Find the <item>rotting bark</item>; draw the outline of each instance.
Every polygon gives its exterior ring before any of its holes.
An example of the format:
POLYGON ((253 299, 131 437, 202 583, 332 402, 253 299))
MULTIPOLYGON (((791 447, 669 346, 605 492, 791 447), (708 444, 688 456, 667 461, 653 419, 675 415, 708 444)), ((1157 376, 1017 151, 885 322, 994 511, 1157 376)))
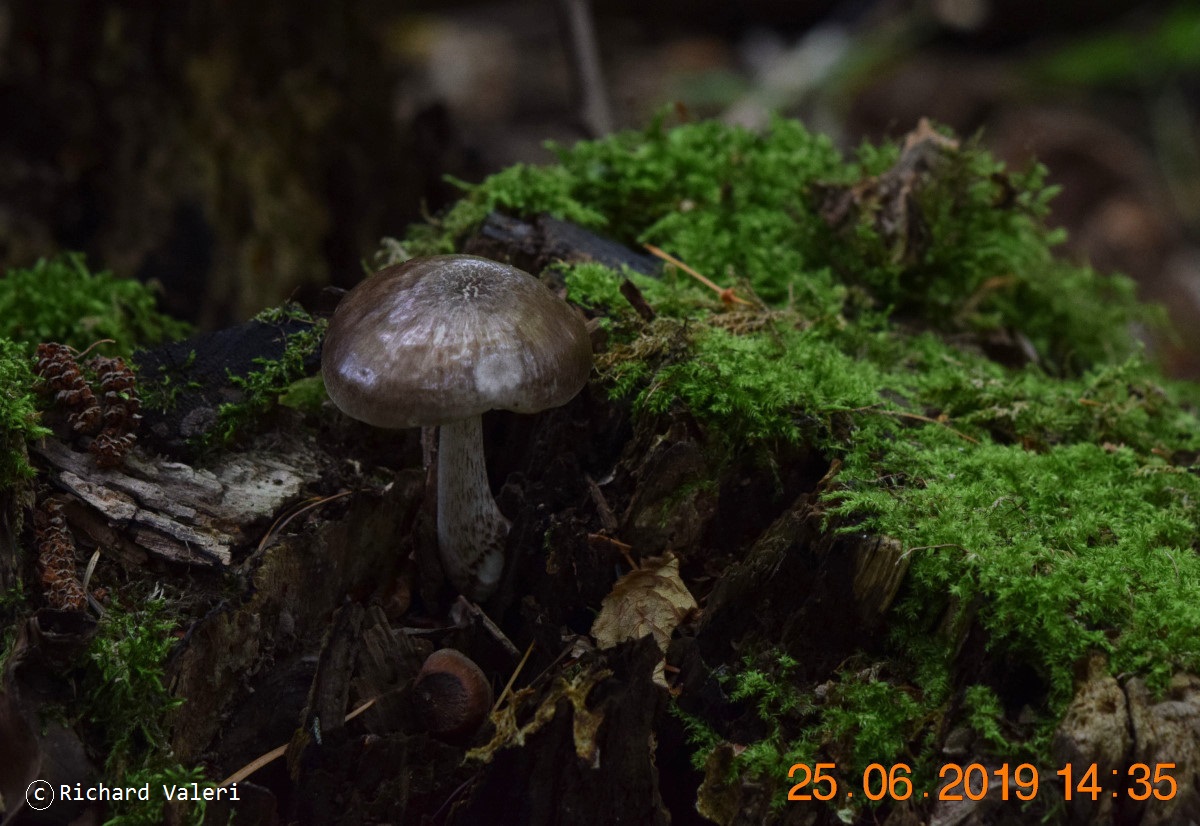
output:
POLYGON ((549 265, 560 262, 597 262, 615 269, 626 267, 647 275, 656 275, 661 272, 661 262, 652 256, 636 251, 570 223, 545 215, 529 221, 493 212, 464 244, 464 252, 483 256, 506 262, 530 272, 539 273, 549 265))
POLYGON ((313 444, 298 440, 285 447, 224 454, 211 467, 199 470, 186 464, 137 455, 128 457, 123 467, 116 469, 97 469, 88 454, 78 453, 55 439, 35 447, 35 453, 46 462, 46 480, 73 496, 76 507, 71 520, 108 548, 117 549, 131 562, 144 561, 146 554, 168 562, 215 568, 228 567, 233 561, 233 548, 249 544, 252 530, 268 522, 287 505, 297 501, 308 482, 317 477, 322 460, 313 444))
POLYGON ((369 596, 391 580, 406 554, 396 538, 408 534, 422 495, 419 473, 406 472, 385 492, 353 497, 341 518, 325 519, 311 529, 273 544, 251 563, 244 601, 218 610, 194 624, 172 668, 174 693, 188 699, 176 718, 174 747, 179 754, 198 758, 222 729, 222 717, 241 700, 255 706, 255 699, 244 694, 258 672, 278 657, 307 650, 322 636, 330 616, 348 595, 369 596))

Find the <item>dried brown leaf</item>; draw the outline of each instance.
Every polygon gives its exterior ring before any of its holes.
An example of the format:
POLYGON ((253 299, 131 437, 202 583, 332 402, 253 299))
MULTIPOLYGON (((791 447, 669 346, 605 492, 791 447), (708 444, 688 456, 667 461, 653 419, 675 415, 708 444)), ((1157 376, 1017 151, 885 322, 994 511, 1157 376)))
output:
POLYGON ((665 652, 675 628, 699 607, 679 576, 679 561, 671 553, 659 558, 645 560, 641 568, 628 573, 615 583, 611 592, 602 602, 600 613, 592 627, 591 633, 601 648, 612 648, 624 641, 652 635, 661 650, 665 652))

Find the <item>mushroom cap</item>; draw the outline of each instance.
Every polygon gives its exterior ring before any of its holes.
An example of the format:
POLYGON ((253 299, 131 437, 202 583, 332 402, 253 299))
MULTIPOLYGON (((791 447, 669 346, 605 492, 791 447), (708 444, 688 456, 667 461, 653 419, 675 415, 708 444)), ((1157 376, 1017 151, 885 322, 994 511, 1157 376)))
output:
POLYGON ((322 371, 329 397, 346 414, 378 427, 399 428, 438 424, 465 419, 495 408, 528 414, 567 403, 586 383, 592 364, 590 338, 579 314, 534 277, 514 267, 476 256, 445 255, 417 258, 384 269, 359 284, 343 298, 330 323, 323 346, 322 371))

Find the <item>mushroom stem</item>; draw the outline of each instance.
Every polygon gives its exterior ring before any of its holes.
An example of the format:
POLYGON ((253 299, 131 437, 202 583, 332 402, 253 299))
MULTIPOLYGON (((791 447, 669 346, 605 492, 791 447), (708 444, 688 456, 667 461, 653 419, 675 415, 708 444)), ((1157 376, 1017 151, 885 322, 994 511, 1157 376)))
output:
POLYGON ((437 517, 439 550, 443 566, 451 582, 460 592, 475 600, 486 599, 497 587, 503 570, 505 543, 511 524, 498 509, 488 486, 482 432, 482 417, 478 415, 466 419, 441 425, 439 439, 437 517))

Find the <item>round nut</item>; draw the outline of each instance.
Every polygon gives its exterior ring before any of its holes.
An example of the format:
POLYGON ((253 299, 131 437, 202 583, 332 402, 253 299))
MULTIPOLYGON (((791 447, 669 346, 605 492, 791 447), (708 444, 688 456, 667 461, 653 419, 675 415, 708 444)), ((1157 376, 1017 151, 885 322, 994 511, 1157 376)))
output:
POLYGON ((454 649, 444 648, 432 653, 424 662, 414 682, 413 695, 418 714, 431 735, 448 742, 463 742, 470 739, 479 729, 490 712, 493 700, 491 685, 482 671, 472 660, 454 649))

